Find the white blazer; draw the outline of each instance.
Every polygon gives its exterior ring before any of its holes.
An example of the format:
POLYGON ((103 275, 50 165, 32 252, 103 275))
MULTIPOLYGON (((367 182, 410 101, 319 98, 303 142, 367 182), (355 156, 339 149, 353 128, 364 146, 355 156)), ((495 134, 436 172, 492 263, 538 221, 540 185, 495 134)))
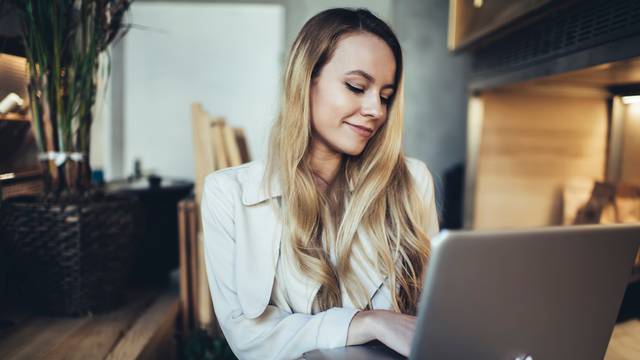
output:
MULTIPOLYGON (((350 308, 334 308, 315 314, 293 313, 269 304, 279 255, 282 226, 271 206, 268 197, 261 188, 265 167, 263 161, 255 161, 235 167, 223 169, 210 174, 206 178, 201 203, 201 212, 204 235, 205 263, 215 314, 231 349, 241 359, 290 359, 300 357, 304 352, 320 348, 331 348, 345 346, 350 322, 358 310, 350 308)), ((418 191, 429 210, 427 234, 432 238, 439 232, 432 177, 426 165, 420 160, 407 158, 407 164, 418 191)), ((366 282, 374 309, 391 308, 389 290, 382 277, 373 275, 373 281, 366 282)), ((282 195, 280 185, 274 182, 271 190, 273 198, 282 195)), ((358 234, 363 243, 367 243, 366 233, 360 229, 358 234)), ((309 297, 309 304, 314 300, 309 297)))

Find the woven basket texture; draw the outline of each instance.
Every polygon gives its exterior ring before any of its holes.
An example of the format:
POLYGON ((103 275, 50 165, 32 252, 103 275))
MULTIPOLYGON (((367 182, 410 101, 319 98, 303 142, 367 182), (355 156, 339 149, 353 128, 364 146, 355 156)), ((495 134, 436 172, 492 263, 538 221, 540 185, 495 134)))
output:
POLYGON ((132 236, 133 224, 132 209, 135 200, 121 197, 103 196, 95 199, 56 202, 39 198, 13 198, 3 203, 0 212, 5 229, 4 250, 14 264, 9 275, 9 291, 18 299, 34 306, 36 312, 51 315, 78 316, 102 312, 115 308, 122 302, 124 290, 128 281, 133 252, 132 236))

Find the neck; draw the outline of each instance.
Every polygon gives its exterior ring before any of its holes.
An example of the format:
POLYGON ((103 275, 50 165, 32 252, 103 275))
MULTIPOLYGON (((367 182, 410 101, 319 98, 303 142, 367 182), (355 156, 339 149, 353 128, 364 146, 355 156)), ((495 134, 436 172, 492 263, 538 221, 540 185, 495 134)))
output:
POLYGON ((334 151, 324 144, 316 140, 312 140, 312 146, 310 154, 310 161, 312 169, 316 177, 316 184, 324 191, 334 180, 339 169, 342 158, 342 154, 334 151))

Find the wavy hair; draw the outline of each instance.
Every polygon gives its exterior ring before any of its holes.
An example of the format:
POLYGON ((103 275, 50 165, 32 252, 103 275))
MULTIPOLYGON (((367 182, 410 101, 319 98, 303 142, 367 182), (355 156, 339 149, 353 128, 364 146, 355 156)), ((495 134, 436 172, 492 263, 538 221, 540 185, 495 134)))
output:
POLYGON ((361 309, 372 308, 368 293, 352 267, 351 259, 374 267, 380 275, 387 278, 394 310, 402 313, 415 314, 423 277, 430 250, 430 242, 426 233, 426 207, 416 189, 402 151, 403 114, 402 55, 400 44, 389 26, 366 9, 337 8, 324 11, 311 18, 303 27, 291 47, 284 75, 282 102, 280 112, 271 129, 264 187, 271 190, 271 182, 279 180, 283 193, 282 204, 273 204, 283 222, 283 256, 291 256, 302 273, 321 284, 314 300, 321 310, 342 306, 341 285, 354 305, 361 309), (396 91, 389 100, 388 118, 358 156, 343 155, 338 174, 326 194, 317 190, 310 162, 310 147, 312 135, 310 104, 310 88, 312 81, 331 58, 341 37, 355 33, 370 33, 382 39, 392 50, 396 64, 394 83, 396 91), (365 250, 357 232, 362 224, 374 253, 365 250), (335 255, 335 267, 331 260, 332 250, 335 255))

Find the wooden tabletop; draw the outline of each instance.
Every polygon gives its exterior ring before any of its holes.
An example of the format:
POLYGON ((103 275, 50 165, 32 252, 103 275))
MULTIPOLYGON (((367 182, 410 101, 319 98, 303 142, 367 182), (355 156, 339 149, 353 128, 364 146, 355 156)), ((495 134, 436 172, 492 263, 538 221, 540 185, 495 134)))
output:
POLYGON ((604 360, 635 360, 640 359, 640 320, 636 319, 632 319, 618 324, 614 328, 607 352, 604 360))
POLYGON ((107 313, 79 318, 41 317, 27 317, 17 322, 12 326, 4 326, 0 334, 0 359, 151 359, 176 359, 176 346, 174 338, 175 324, 179 309, 179 294, 176 286, 171 285, 165 289, 136 289, 131 291, 125 304, 116 310, 107 313))

